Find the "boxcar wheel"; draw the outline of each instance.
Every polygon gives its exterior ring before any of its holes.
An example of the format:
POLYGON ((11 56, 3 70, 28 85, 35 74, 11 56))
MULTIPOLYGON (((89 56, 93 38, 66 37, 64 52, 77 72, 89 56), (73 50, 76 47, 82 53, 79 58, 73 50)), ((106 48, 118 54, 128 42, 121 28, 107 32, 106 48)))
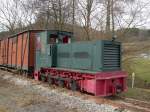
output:
POLYGON ((73 79, 70 83, 70 87, 72 91, 77 91, 78 87, 77 82, 74 80, 73 79))

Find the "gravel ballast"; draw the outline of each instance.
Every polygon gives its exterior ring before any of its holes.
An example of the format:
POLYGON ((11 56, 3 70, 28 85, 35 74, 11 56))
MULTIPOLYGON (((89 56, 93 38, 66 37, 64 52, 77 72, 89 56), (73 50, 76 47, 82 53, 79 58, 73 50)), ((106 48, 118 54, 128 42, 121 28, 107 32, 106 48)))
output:
POLYGON ((8 72, 3 72, 3 73, 0 77, 18 86, 21 86, 31 91, 33 91, 45 97, 52 102, 58 102, 62 105, 67 108, 75 109, 78 112, 131 112, 128 110, 122 110, 116 107, 106 104, 97 104, 94 102, 87 100, 85 100, 81 98, 76 96, 70 95, 67 93, 63 91, 63 92, 58 91, 57 89, 53 89, 53 88, 46 86, 41 85, 43 84, 37 84, 40 83, 26 78, 19 77, 10 73, 8 75, 8 72))

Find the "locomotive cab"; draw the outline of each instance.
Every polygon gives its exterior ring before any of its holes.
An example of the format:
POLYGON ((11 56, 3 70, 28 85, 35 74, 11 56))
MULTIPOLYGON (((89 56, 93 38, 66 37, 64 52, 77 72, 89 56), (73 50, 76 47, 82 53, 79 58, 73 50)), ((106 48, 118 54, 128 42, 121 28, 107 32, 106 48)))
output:
POLYGON ((36 63, 35 67, 37 71, 38 70, 43 67, 56 67, 57 65, 57 44, 67 44, 71 43, 72 39, 72 33, 70 32, 61 31, 57 31, 51 30, 53 31, 48 30, 50 31, 44 31, 39 33, 36 38, 36 63))

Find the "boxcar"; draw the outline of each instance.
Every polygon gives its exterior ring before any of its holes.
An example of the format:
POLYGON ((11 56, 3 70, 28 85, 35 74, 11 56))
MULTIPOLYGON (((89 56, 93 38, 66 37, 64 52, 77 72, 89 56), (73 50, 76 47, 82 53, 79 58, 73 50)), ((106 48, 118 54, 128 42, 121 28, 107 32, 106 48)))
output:
POLYGON ((20 70, 25 71, 29 73, 33 73, 34 69, 34 61, 35 41, 37 35, 38 37, 38 33, 42 31, 43 30, 28 30, 30 31, 25 31, 8 37, 1 40, 0 43, 0 65, 2 66, 6 66, 10 68, 14 68, 20 70))

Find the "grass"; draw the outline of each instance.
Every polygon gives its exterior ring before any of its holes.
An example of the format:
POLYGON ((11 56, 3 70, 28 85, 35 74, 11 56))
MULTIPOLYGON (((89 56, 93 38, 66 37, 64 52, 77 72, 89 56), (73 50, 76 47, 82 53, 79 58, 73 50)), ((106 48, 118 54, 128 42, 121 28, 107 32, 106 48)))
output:
POLYGON ((150 90, 143 89, 139 88, 128 88, 128 91, 124 93, 121 94, 121 96, 129 98, 137 99, 138 100, 150 102, 150 90))
MULTIPOLYGON (((127 71, 129 74, 129 78, 128 76, 129 80, 129 83, 132 83, 131 82, 131 75, 134 71, 135 75, 135 82, 138 86, 137 87, 141 86, 142 83, 143 85, 146 81, 150 86, 150 59, 139 58, 136 58, 128 60, 126 63, 125 62, 123 66, 126 72, 127 71)), ((131 85, 131 84, 128 84, 130 85, 131 85)))
POLYGON ((149 83, 150 81, 150 60, 148 59, 138 59, 140 58, 134 60, 134 62, 135 62, 133 66, 133 70, 135 71, 135 75, 139 78, 145 81, 146 79, 149 83))
POLYGON ((150 102, 150 89, 149 90, 148 88, 150 88, 150 63, 150 59, 139 58, 135 58, 130 60, 129 61, 126 65, 126 71, 130 72, 129 76, 128 77, 128 87, 129 87, 127 92, 121 94, 121 96, 127 97, 128 98, 132 98, 140 100, 142 100, 150 102), (131 86, 131 73, 134 72, 135 74, 135 88, 132 89, 131 86), (145 86, 145 81, 147 81, 146 85, 145 86), (147 88, 147 89, 142 89, 144 88, 147 88), (147 85, 148 83, 148 87, 147 85))

